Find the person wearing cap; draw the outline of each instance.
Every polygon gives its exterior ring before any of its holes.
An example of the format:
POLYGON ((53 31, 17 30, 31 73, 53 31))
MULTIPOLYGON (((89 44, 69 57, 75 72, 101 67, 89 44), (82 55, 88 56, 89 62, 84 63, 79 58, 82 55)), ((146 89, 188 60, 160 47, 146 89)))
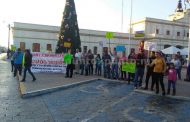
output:
POLYGON ((162 57, 161 52, 156 52, 156 59, 154 60, 153 61, 150 65, 150 67, 154 67, 153 70, 153 80, 156 84, 156 94, 160 93, 159 92, 159 83, 160 83, 162 90, 162 95, 165 95, 165 87, 163 81, 163 77, 165 73, 166 69, 166 63, 164 58, 162 57))

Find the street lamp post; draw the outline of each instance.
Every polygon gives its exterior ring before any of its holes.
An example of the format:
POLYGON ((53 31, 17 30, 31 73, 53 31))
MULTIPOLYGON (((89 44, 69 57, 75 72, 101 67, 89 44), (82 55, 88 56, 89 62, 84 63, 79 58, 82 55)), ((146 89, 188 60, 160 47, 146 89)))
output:
POLYGON ((9 49, 10 41, 10 31, 11 27, 9 23, 8 26, 8 44, 7 55, 7 59, 9 59, 9 54, 10 56, 9 52, 10 54, 10 47, 9 49))
POLYGON ((131 31, 132 27, 131 26, 132 22, 132 18, 133 4, 133 0, 131 0, 131 7, 130 20, 130 25, 129 29, 130 27, 129 32, 129 45, 128 54, 130 54, 131 44, 131 31))
POLYGON ((9 50, 10 40, 10 24, 8 24, 8 48, 9 50))

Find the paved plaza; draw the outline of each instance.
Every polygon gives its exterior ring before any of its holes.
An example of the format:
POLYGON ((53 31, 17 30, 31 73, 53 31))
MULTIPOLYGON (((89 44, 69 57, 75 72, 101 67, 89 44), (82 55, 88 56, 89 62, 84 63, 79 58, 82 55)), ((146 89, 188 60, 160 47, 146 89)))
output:
POLYGON ((144 92, 144 90, 134 91, 133 85, 129 85, 123 81, 121 82, 104 79, 100 77, 82 76, 77 77, 76 74, 73 79, 64 79, 64 74, 35 74, 37 78, 37 82, 31 82, 32 78, 28 75, 25 83, 19 83, 17 79, 13 77, 13 75, 10 70, 10 63, 7 61, 0 61, 0 85, 1 89, 0 90, 0 113, 1 111, 0 118, 2 122, 8 122, 6 121, 15 122, 77 122, 127 122, 125 121, 134 122, 148 122, 157 121, 155 122, 165 121, 172 122, 170 121, 184 122, 188 122, 190 119, 189 115, 190 113, 190 101, 182 98, 189 98, 189 94, 188 89, 190 87, 188 82, 180 81, 178 83, 177 95, 176 97, 170 96, 164 97, 160 95, 156 95, 152 92, 148 91, 144 92), (22 92, 19 93, 20 89, 25 89, 25 94, 33 92, 39 93, 44 90, 48 93, 44 93, 39 96, 22 98, 22 92), (50 92, 50 89, 60 88, 50 92), (177 97, 182 95, 184 97, 177 97), (73 87, 68 87, 71 85, 73 87))

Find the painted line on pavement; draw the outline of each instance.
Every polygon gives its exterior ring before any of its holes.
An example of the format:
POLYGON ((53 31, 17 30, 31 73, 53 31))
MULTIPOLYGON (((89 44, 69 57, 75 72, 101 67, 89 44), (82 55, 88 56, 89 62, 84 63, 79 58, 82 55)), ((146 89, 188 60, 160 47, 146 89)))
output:
POLYGON ((20 88, 21 96, 26 93, 26 88, 23 82, 19 82, 20 86, 20 88))

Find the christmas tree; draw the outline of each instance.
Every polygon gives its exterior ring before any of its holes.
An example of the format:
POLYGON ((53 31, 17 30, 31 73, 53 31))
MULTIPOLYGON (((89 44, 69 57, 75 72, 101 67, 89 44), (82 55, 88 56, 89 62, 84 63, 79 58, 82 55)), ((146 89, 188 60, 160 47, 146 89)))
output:
POLYGON ((81 44, 78 25, 77 18, 77 16, 75 6, 74 0, 66 0, 65 9, 63 13, 63 18, 61 24, 61 26, 59 34, 59 39, 57 45, 56 53, 63 53, 67 52, 67 49, 71 47, 72 53, 74 53, 76 49, 80 49, 81 44))

